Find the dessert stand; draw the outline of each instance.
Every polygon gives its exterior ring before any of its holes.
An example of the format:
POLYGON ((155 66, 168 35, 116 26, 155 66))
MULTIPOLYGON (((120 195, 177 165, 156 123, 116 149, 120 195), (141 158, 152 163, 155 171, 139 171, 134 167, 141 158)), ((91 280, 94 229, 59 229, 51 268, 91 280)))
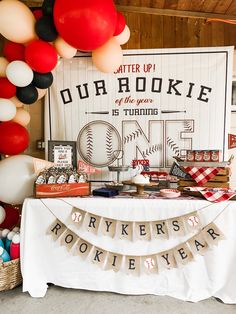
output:
POLYGON ((149 194, 143 190, 145 189, 143 188, 147 187, 158 186, 159 183, 157 182, 141 183, 135 183, 130 180, 126 180, 128 181, 122 181, 123 184, 128 185, 135 186, 137 190, 136 191, 136 192, 129 193, 135 196, 143 196, 147 194, 149 194))

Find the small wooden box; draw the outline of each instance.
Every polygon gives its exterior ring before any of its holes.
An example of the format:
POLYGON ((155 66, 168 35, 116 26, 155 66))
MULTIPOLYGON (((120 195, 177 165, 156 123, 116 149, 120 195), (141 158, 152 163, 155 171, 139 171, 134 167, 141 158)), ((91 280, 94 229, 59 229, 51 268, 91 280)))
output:
POLYGON ((90 195, 90 183, 86 182, 82 183, 74 183, 54 184, 36 184, 35 187, 35 197, 38 198, 48 198, 67 197, 86 196, 90 195))

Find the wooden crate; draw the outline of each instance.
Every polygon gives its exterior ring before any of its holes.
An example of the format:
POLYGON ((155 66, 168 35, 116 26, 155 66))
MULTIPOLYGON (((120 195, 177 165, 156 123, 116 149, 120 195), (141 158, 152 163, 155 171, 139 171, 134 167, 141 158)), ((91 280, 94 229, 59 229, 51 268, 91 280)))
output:
POLYGON ((35 187, 35 197, 38 198, 47 198, 66 197, 87 196, 90 194, 90 184, 89 182, 85 182, 83 183, 75 183, 55 184, 36 184, 35 187))

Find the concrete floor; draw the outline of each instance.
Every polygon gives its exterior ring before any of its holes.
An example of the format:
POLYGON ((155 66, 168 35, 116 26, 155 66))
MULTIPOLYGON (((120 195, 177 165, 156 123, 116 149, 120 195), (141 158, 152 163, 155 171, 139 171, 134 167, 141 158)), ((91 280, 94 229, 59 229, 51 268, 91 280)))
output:
POLYGON ((0 312, 10 314, 49 314, 53 313, 80 314, 137 314, 141 313, 146 314, 199 314, 236 314, 236 305, 229 305, 219 302, 213 298, 196 303, 185 302, 172 298, 168 297, 145 295, 147 296, 129 296, 110 293, 105 293, 80 290, 66 289, 54 286, 50 286, 45 297, 38 299, 30 297, 28 293, 21 293, 21 287, 5 292, 0 292, 0 312))

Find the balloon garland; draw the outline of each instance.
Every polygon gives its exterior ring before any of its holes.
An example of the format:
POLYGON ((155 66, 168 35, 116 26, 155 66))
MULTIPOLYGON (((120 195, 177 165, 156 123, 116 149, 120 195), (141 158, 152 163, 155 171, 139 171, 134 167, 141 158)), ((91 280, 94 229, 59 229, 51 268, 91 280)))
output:
POLYGON ((120 46, 128 41, 130 32, 122 13, 116 11, 113 0, 102 0, 98 1, 90 0, 44 0, 41 8, 32 11, 24 4, 18 0, 8 0, 0 2, 0 32, 6 39, 3 49, 3 55, 0 59, 0 154, 13 155, 20 154, 29 146, 29 135, 26 127, 30 120, 28 112, 21 107, 25 105, 31 105, 44 96, 46 92, 53 82, 53 70, 57 65, 59 57, 69 59, 75 56, 77 50, 92 52, 92 60, 97 69, 106 73, 112 73, 122 64, 122 50, 120 46))

